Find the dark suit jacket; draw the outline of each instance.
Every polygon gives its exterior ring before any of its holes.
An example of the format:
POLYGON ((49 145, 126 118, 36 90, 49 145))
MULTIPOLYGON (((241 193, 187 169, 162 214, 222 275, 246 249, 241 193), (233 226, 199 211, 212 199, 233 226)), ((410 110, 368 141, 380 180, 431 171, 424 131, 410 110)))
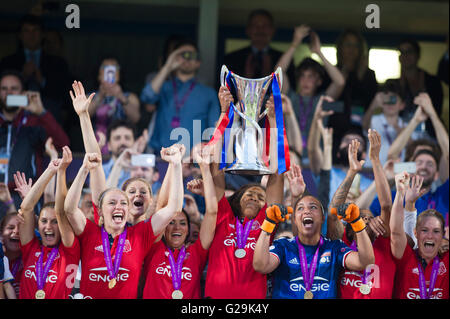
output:
MULTIPOLYGON (((250 46, 245 48, 235 51, 225 55, 224 59, 224 63, 230 71, 235 73, 240 76, 252 78, 254 76, 250 74, 246 74, 245 69, 247 59, 250 54, 252 54, 252 50, 250 46)), ((274 49, 269 47, 268 54, 270 57, 271 62, 271 66, 270 73, 263 75, 264 76, 270 75, 278 61, 283 54, 283 52, 274 49)), ((287 74, 291 88, 296 88, 295 84, 294 67, 292 62, 288 67, 287 74)))
MULTIPOLYGON (((46 54, 42 49, 40 59, 40 68, 42 75, 45 79, 45 84, 40 91, 45 108, 51 112, 60 123, 64 116, 66 110, 62 111, 62 108, 67 108, 68 96, 68 92, 71 87, 71 79, 69 73, 68 63, 61 57, 46 54)), ((12 55, 3 58, 0 64, 0 72, 9 69, 15 70, 22 72, 25 61, 25 55, 24 50, 21 49, 12 55)), ((25 83, 25 89, 29 88, 28 83, 25 83)))

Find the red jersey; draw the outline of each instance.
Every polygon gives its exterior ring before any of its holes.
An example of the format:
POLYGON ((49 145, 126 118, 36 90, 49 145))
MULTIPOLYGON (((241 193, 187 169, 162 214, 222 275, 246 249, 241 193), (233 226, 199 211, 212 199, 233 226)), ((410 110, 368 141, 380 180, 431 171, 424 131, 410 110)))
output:
MULTIPOLYGON (((127 227, 127 233, 121 261, 118 273, 116 277, 117 283, 114 288, 109 289, 108 284, 110 280, 107 269, 102 244, 101 227, 87 219, 85 229, 79 237, 81 248, 81 271, 82 275, 80 283, 80 292, 85 299, 112 299, 116 298, 125 299, 137 299, 138 284, 143 262, 155 239, 151 223, 151 219, 141 222, 133 226, 127 227)), ((111 251, 111 257, 114 263, 118 241, 120 236, 115 236, 111 251)))
POLYGON ((22 277, 23 269, 23 265, 22 256, 19 256, 19 257, 13 260, 9 259, 9 266, 12 276, 13 274, 14 279, 11 283, 15 291, 16 297, 19 298, 20 292, 20 281, 22 277))
MULTIPOLYGON (((237 249, 236 226, 236 219, 226 197, 222 197, 218 204, 218 213, 217 217, 215 235, 209 251, 208 266, 205 287, 205 297, 220 299, 262 299, 266 298, 267 283, 267 276, 254 270, 252 265, 255 246, 261 232, 260 228, 265 218, 266 205, 261 209, 255 218, 249 233, 245 247, 246 255, 242 259, 235 257, 235 250, 237 249)), ((246 217, 243 226, 249 221, 246 217)))
MULTIPOLYGON (((173 286, 171 268, 168 249, 162 240, 153 246, 145 260, 144 267, 144 278, 146 278, 143 294, 143 299, 172 299, 173 286)), ((202 247, 200 238, 194 243, 186 248, 186 254, 182 266, 181 285, 180 289, 183 294, 183 299, 200 299, 201 295, 200 282, 203 270, 206 262, 208 251, 202 247)), ((176 249, 173 253, 175 260, 177 260, 180 250, 176 249)))
MULTIPOLYGON (((58 252, 48 273, 43 289, 45 293, 45 299, 67 299, 73 287, 77 271, 80 258, 80 246, 78 241, 75 237, 72 247, 66 247, 60 242, 58 252)), ((35 299, 36 290, 38 290, 36 276, 36 263, 41 253, 41 248, 43 248, 44 257, 43 258, 43 266, 47 262, 48 256, 53 248, 43 246, 35 236, 29 243, 21 247, 24 269, 22 272, 20 292, 19 299, 35 299)))
MULTIPOLYGON (((346 269, 342 272, 340 283, 339 295, 341 299, 392 299, 396 266, 390 247, 390 238, 385 238, 379 235, 373 243, 373 247, 375 258, 375 262, 373 265, 369 265, 366 269, 368 276, 367 284, 371 287, 370 293, 366 295, 362 294, 359 290, 362 283, 362 277, 363 271, 353 271, 346 269)), ((347 245, 351 245, 344 234, 344 241, 347 245)))
MULTIPOLYGON (((419 261, 415 251, 407 244, 403 257, 399 260, 396 259, 398 272, 396 273, 396 277, 394 293, 394 298, 399 299, 420 299, 419 270, 418 271, 419 261)), ((439 267, 437 276, 435 286, 430 298, 433 299, 449 299, 449 254, 447 251, 443 256, 439 256, 439 267)), ((432 270, 433 263, 431 260, 424 270, 426 285, 428 291, 432 270)))

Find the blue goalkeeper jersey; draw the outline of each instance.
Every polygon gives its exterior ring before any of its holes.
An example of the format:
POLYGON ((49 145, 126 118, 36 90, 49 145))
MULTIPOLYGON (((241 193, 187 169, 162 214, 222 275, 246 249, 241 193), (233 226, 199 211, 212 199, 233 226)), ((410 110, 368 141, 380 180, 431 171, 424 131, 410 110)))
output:
MULTIPOLYGON (((270 253, 274 255, 280 260, 280 264, 273 273, 273 289, 272 298, 277 299, 302 299, 306 290, 300 263, 299 250, 295 238, 283 238, 275 240, 270 248, 270 253)), ((339 279, 338 279, 340 272, 344 266, 345 257, 352 251, 345 243, 340 240, 331 240, 324 238, 324 242, 319 251, 318 264, 315 273, 311 291, 314 295, 314 299, 330 299, 337 298, 339 279)), ((310 270, 310 264, 317 249, 317 245, 313 246, 303 245, 305 249, 308 266, 310 270)))

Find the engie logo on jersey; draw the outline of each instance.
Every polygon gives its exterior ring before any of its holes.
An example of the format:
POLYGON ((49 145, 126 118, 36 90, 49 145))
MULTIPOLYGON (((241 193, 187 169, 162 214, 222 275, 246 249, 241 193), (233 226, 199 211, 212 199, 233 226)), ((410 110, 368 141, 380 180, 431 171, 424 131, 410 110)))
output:
MULTIPOLYGON (((157 266, 155 273, 159 275, 166 275, 170 278, 172 278, 171 270, 171 266, 165 262, 163 262, 157 266)), ((181 275, 182 279, 190 281, 192 278, 192 273, 190 268, 188 267, 182 267, 182 273, 181 275)))
MULTIPOLYGON (((314 280, 311 288, 311 292, 328 292, 329 288, 329 281, 325 278, 318 276, 314 276, 314 280)), ((303 276, 292 279, 290 282, 290 286, 289 287, 291 291, 296 292, 305 292, 306 290, 303 280, 303 276)))
MULTIPOLYGON (((108 283, 110 279, 108 272, 106 267, 100 267, 98 268, 94 268, 89 270, 89 274, 88 276, 90 281, 108 283)), ((129 272, 131 271, 127 269, 119 266, 119 270, 116 279, 118 282, 123 281, 127 281, 129 277, 129 272)))
MULTIPOLYGON (((54 284, 57 282, 58 278, 58 273, 55 271, 50 269, 46 279, 46 283, 50 283, 54 284)), ((30 265, 24 272, 25 279, 26 278, 31 278, 35 280, 36 282, 35 265, 30 265)))

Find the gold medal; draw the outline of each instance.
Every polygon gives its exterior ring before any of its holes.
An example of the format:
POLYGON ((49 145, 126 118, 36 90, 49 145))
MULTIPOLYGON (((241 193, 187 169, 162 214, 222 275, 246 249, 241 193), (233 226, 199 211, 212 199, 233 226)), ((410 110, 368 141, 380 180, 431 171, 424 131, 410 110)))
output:
POLYGON ((181 299, 183 298, 183 294, 181 290, 174 290, 172 294, 172 299, 181 299))
POLYGON ((359 289, 359 291, 362 293, 360 294, 366 295, 370 294, 371 290, 371 287, 367 284, 361 284, 361 285, 359 289))
POLYGON ((304 295, 304 299, 313 299, 313 294, 312 292, 308 290, 309 291, 305 291, 304 295))
POLYGON ((35 294, 35 298, 38 299, 45 299, 45 294, 44 290, 40 289, 41 290, 37 290, 35 294))
POLYGON ((117 283, 116 278, 114 278, 110 280, 108 284, 108 288, 111 289, 115 287, 116 283, 117 283))

